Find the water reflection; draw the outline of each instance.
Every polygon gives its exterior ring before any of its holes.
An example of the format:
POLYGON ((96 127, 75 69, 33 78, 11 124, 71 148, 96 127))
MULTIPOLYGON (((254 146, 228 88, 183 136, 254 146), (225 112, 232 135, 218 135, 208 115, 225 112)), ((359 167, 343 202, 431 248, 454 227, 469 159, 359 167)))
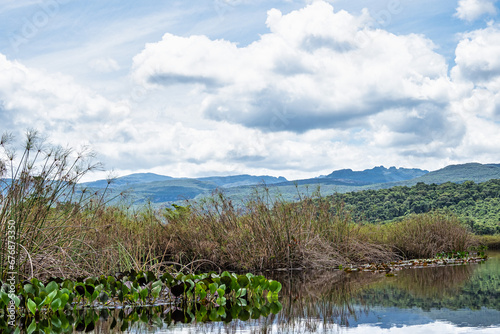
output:
POLYGON ((91 311, 79 314, 69 321, 73 330, 92 333, 307 333, 448 333, 496 333, 500 332, 500 253, 492 253, 489 260, 481 264, 401 270, 394 277, 366 272, 345 274, 341 272, 283 274, 272 279, 279 279, 283 286, 281 301, 283 308, 278 314, 260 310, 233 310, 228 306, 225 316, 201 317, 196 309, 171 308, 167 306, 134 310, 128 309, 109 311, 91 311))

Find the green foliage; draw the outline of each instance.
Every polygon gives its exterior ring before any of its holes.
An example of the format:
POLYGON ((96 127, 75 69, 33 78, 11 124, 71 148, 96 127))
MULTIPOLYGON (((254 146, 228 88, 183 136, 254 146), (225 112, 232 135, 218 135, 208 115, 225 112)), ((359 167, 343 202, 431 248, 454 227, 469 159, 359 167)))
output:
POLYGON ((92 332, 97 329, 107 332, 135 332, 138 326, 145 326, 149 331, 164 330, 165 326, 173 326, 177 323, 188 323, 221 322, 228 323, 236 319, 244 321, 268 316, 272 313, 277 314, 284 307, 278 302, 264 304, 240 306, 241 305, 219 306, 211 304, 190 303, 174 307, 167 305, 148 307, 138 307, 123 309, 87 309, 75 311, 68 309, 56 313, 51 316, 41 315, 37 318, 31 316, 19 318, 15 323, 16 327, 10 325, 0 318, 0 333, 19 333, 18 329, 22 327, 27 334, 38 333, 59 333, 92 332))
POLYGON ((476 234, 489 234, 500 233, 500 180, 496 179, 477 184, 471 181, 466 181, 460 184, 449 182, 437 185, 420 183, 411 187, 399 186, 388 189, 368 190, 334 195, 335 200, 345 202, 355 220, 372 223, 392 221, 411 214, 416 214, 439 210, 448 210, 456 214, 462 222, 470 227, 476 234))
POLYGON ((11 296, 0 290, 0 309, 8 310, 11 299, 16 301, 16 312, 29 318, 35 316, 51 317, 71 308, 80 308, 102 306, 110 307, 127 305, 136 306, 172 303, 180 303, 187 305, 200 303, 209 308, 216 308, 219 312, 215 318, 224 318, 225 311, 223 307, 229 304, 242 307, 253 306, 259 308, 267 302, 271 305, 278 302, 278 294, 281 289, 281 284, 273 280, 268 280, 264 277, 251 274, 241 275, 225 272, 219 275, 214 272, 196 275, 192 274, 186 275, 181 273, 174 277, 166 272, 158 280, 152 272, 140 272, 131 271, 113 276, 90 277, 75 283, 69 280, 54 279, 45 284, 34 278, 18 289, 17 293, 11 296), (24 302, 20 304, 20 297, 24 302))

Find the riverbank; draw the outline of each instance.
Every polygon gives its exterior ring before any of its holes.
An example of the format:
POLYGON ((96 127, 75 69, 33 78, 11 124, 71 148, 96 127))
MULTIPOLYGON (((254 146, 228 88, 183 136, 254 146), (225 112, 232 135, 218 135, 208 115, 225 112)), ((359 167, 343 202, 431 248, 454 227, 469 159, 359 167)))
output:
MULTIPOLYGON (((125 207, 98 205, 91 201, 83 205, 71 204, 59 205, 48 210, 42 224, 17 223, 16 228, 21 232, 18 257, 19 279, 59 277, 66 278, 107 275, 130 270, 151 271, 158 275, 167 272, 206 272, 210 271, 259 272, 266 270, 311 269, 327 269, 373 263, 387 263, 415 258, 431 258, 442 252, 476 250, 485 239, 479 239, 468 231, 455 216, 438 213, 431 213, 409 216, 402 221, 385 225, 368 225, 353 221, 343 204, 321 197, 307 197, 295 203, 278 200, 270 203, 265 195, 258 194, 241 206, 236 206, 220 193, 201 202, 159 210, 147 206, 135 212, 125 207)), ((36 201, 30 208, 31 212, 41 212, 36 201)))
POLYGON ((18 282, 35 277, 42 280, 52 277, 73 278, 106 275, 127 271, 150 271, 159 276, 166 272, 207 272, 212 271, 257 272, 268 270, 303 268, 310 269, 327 269, 367 263, 381 263, 416 258, 431 258, 443 252, 461 252, 477 249, 481 242, 453 215, 441 212, 410 215, 399 221, 388 224, 366 224, 361 220, 354 220, 342 201, 323 197, 318 192, 309 197, 298 193, 298 201, 290 202, 270 194, 262 187, 242 203, 235 203, 220 192, 199 201, 157 210, 150 205, 137 209, 125 205, 108 205, 123 194, 113 194, 109 185, 101 191, 80 188, 78 184, 84 175, 101 167, 92 162, 92 154, 87 151, 77 152, 45 144, 35 131, 28 131, 24 150, 17 161, 17 166, 7 157, 15 155, 8 136, 3 136, 0 142, 4 155, 0 156, 0 250, 1 279, 5 281, 8 273, 16 273, 18 282))

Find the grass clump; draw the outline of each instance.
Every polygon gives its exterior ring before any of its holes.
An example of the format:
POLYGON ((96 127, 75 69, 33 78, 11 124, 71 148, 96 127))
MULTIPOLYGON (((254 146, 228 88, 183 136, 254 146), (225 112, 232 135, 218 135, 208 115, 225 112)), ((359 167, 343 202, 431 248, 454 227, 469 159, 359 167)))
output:
POLYGON ((383 247, 365 242, 360 237, 358 225, 353 223, 343 205, 323 198, 306 198, 297 203, 291 203, 278 199, 271 201, 268 193, 258 194, 241 207, 236 206, 220 192, 213 197, 183 212, 168 210, 166 215, 168 220, 164 232, 166 236, 170 236, 166 254, 177 261, 184 263, 200 260, 207 260, 206 269, 211 269, 211 263, 216 263, 222 267, 237 270, 250 270, 334 267, 346 263, 388 260, 393 254, 383 247))
POLYGON ((456 216, 437 212, 424 213, 426 214, 411 215, 399 222, 393 223, 387 226, 387 235, 385 241, 392 245, 396 251, 406 258, 428 258, 433 257, 437 254, 451 251, 456 252, 464 252, 478 244, 476 239, 460 221, 456 216))
POLYGON ((477 239, 478 243, 487 247, 487 249, 498 250, 500 250, 500 234, 495 234, 497 235, 485 235, 477 236, 477 239))

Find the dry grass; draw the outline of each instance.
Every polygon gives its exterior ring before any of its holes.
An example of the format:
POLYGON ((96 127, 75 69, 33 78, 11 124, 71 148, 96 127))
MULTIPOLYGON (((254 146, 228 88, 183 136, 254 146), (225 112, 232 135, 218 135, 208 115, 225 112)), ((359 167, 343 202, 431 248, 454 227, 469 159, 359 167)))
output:
POLYGON ((430 258, 441 252, 458 251, 467 251, 470 247, 478 245, 476 239, 460 221, 456 216, 434 212, 424 214, 412 215, 400 222, 394 223, 388 226, 386 241, 391 245, 402 255, 406 258, 430 258))
POLYGON ((41 278, 50 276, 73 277, 104 274, 132 269, 158 272, 177 270, 213 270, 258 271, 266 269, 310 268, 314 269, 329 268, 352 263, 387 262, 398 257, 398 253, 406 257, 433 257, 439 252, 465 250, 475 242, 471 235, 454 217, 435 214, 412 216, 399 223, 380 227, 369 227, 355 224, 342 203, 328 200, 318 195, 302 198, 301 202, 291 203, 278 198, 272 200, 267 192, 257 193, 249 200, 237 206, 220 192, 201 202, 156 212, 149 204, 139 210, 106 205, 106 194, 78 190, 77 183, 83 175, 100 166, 90 162, 91 155, 45 145, 35 132, 28 132, 23 152, 17 160, 9 144, 10 136, 3 136, 0 142, 0 213, 0 269, 3 277, 8 270, 8 220, 15 220, 15 234, 13 241, 16 247, 17 269, 22 279, 34 276, 41 278))
POLYGON ((254 270, 290 268, 326 268, 348 263, 377 262, 393 258, 393 253, 381 246, 372 244, 363 240, 358 232, 359 227, 353 223, 343 205, 320 198, 306 198, 298 203, 289 203, 278 199, 270 203, 266 193, 257 195, 238 209, 231 201, 219 193, 211 199, 191 208, 187 213, 176 215, 170 214, 168 223, 165 227, 165 235, 169 236, 168 254, 178 262, 184 263, 201 259, 207 259, 223 267, 238 270, 254 270))
POLYGON ((484 245, 489 249, 496 250, 500 250, 500 234, 495 234, 497 235, 484 235, 476 236, 477 242, 478 243, 482 245, 484 245))

